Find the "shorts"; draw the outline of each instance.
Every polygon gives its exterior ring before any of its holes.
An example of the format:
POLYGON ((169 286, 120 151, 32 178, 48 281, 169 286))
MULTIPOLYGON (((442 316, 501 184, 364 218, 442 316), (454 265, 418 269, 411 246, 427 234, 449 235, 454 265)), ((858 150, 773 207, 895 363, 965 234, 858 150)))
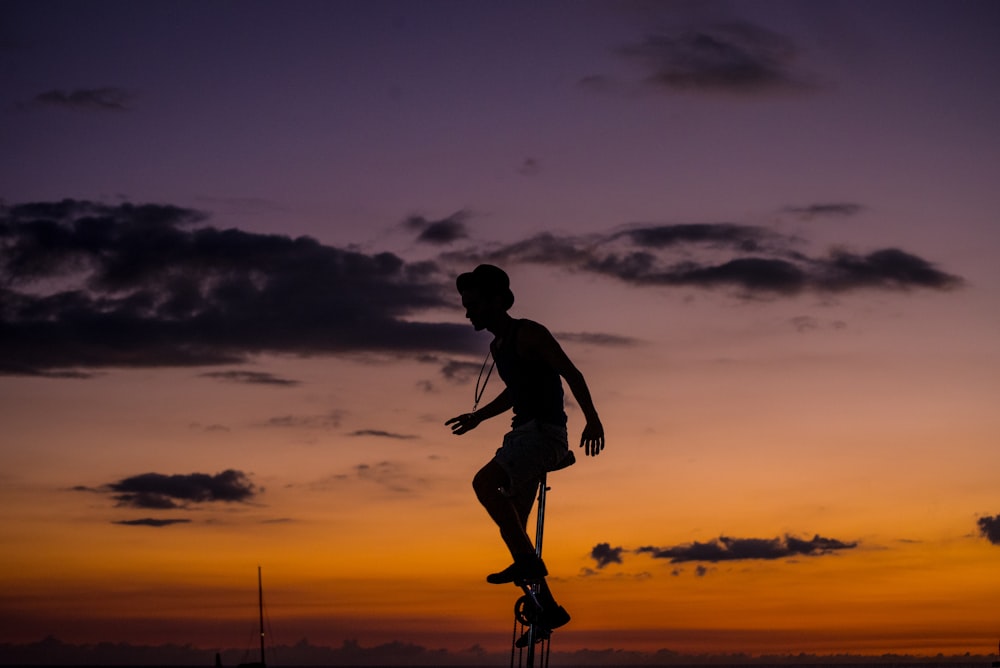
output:
POLYGON ((542 474, 557 468, 569 454, 567 431, 565 427, 533 420, 510 431, 504 436, 502 445, 496 452, 494 459, 507 474, 510 480, 509 494, 516 494, 519 488, 527 484, 537 483, 542 474))

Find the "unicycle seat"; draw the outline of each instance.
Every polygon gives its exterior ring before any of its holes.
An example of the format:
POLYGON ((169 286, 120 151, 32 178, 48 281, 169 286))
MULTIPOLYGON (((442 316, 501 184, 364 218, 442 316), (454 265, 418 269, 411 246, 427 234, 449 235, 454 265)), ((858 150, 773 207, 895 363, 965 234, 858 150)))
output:
POLYGON ((567 468, 572 465, 575 464, 576 460, 575 456, 572 450, 567 450, 566 454, 554 467, 547 472, 552 472, 560 470, 567 468))

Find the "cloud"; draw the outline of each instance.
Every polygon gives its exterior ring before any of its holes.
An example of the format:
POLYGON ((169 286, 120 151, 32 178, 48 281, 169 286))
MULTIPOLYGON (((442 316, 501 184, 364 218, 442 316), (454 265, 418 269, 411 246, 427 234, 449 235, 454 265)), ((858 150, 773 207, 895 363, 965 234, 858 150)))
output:
MULTIPOLYGON (((90 378, 96 370, 119 367, 238 365, 262 354, 326 355, 375 353, 432 357, 439 353, 466 354, 481 350, 481 340, 463 323, 421 321, 420 315, 442 308, 457 309, 452 276, 442 268, 490 261, 501 265, 531 263, 609 278, 639 287, 688 288, 728 291, 742 298, 779 298, 808 292, 841 293, 862 290, 951 289, 962 285, 962 278, 944 272, 925 259, 894 247, 861 254, 840 247, 810 256, 801 249, 804 241, 755 226, 726 223, 642 224, 584 236, 562 236, 546 232, 509 243, 442 253, 438 260, 409 263, 391 253, 365 253, 328 246, 310 238, 260 234, 208 226, 203 212, 169 205, 111 205, 82 201, 67 200, 0 207, 0 369, 0 374, 74 378, 90 378)), ((237 382, 286 385, 296 382, 254 372, 220 371, 208 377, 237 382)), ((477 373, 469 362, 449 362, 442 371, 449 380, 477 373)), ((588 343, 628 344, 607 335, 580 334, 588 343)))
POLYGON ((316 491, 323 491, 333 489, 341 489, 344 485, 354 482, 372 483, 382 487, 394 493, 407 494, 415 492, 417 488, 425 486, 428 482, 423 478, 413 475, 405 464, 394 461, 385 460, 373 464, 367 463, 361 463, 351 467, 347 472, 337 473, 307 485, 309 489, 316 491))
POLYGON ((287 387, 300 385, 300 382, 275 376, 269 373, 263 372, 235 371, 225 371, 223 372, 212 372, 200 374, 203 377, 211 378, 223 381, 247 384, 269 385, 287 387))
POLYGON ((754 226, 725 223, 638 225, 613 233, 580 237, 540 234, 528 239, 486 249, 445 254, 448 261, 543 264, 579 273, 589 273, 609 277, 636 286, 733 290, 739 296, 749 298, 793 296, 806 292, 843 293, 860 290, 905 291, 911 289, 946 290, 962 286, 962 278, 942 271, 923 258, 892 247, 865 254, 836 248, 812 257, 801 250, 802 240, 754 226))
POLYGON ((383 461, 373 465, 365 463, 357 465, 354 470, 357 477, 362 480, 369 481, 384 487, 394 492, 407 493, 414 491, 414 486, 423 483, 422 479, 412 477, 405 469, 403 465, 396 462, 383 461))
POLYGON ((465 222, 468 217, 467 212, 459 211, 446 218, 432 222, 421 216, 412 216, 402 223, 404 227, 411 230, 419 231, 417 241, 437 245, 446 245, 468 237, 467 227, 465 222))
POLYGON ((612 548, 609 543, 598 543, 592 550, 590 555, 596 562, 598 569, 601 569, 612 563, 622 564, 622 559, 621 555, 623 550, 622 546, 612 548))
POLYGON ((554 335, 559 341, 611 347, 630 347, 638 344, 639 340, 634 338, 604 333, 568 333, 562 332, 554 335))
POLYGON ((214 475, 201 473, 167 475, 158 473, 147 473, 126 478, 104 486, 98 490, 109 493, 119 507, 127 507, 164 510, 188 507, 190 503, 242 502, 251 501, 259 492, 244 472, 230 469, 214 475))
POLYGON ((402 434, 376 429, 361 429, 350 433, 349 436, 356 437, 375 437, 402 440, 410 440, 418 438, 416 435, 402 434))
POLYGON ((817 217, 849 217, 859 214, 864 208, 861 204, 844 202, 842 203, 826 203, 797 207, 788 206, 784 209, 786 212, 795 214, 804 219, 811 219, 817 217))
POLYGON ((464 352, 478 348, 472 329, 458 323, 422 322, 412 316, 428 308, 455 306, 433 262, 408 263, 391 253, 366 254, 325 245, 310 238, 260 234, 206 226, 204 213, 168 205, 109 205, 83 201, 67 200, 0 207, 0 347, 3 351, 0 374, 54 375, 96 368, 216 365, 241 363, 258 354, 283 353, 308 356, 363 352, 403 353, 464 352))
POLYGON ((820 288, 834 292, 841 292, 860 288, 877 287, 888 289, 924 288, 948 289, 962 282, 956 277, 941 272, 924 259, 898 249, 884 249, 864 255, 860 255, 840 250, 832 251, 828 257, 816 262, 816 274, 814 279, 820 288))
POLYGON ((271 417, 260 426, 282 428, 333 429, 339 427, 344 416, 344 411, 338 410, 333 410, 327 413, 316 415, 290 415, 271 417))
POLYGON ((761 250, 763 241, 775 235, 760 227, 727 223, 707 223, 703 224, 680 224, 636 227, 619 233, 615 237, 628 237, 634 245, 646 248, 655 248, 659 249, 690 244, 702 244, 723 248, 728 247, 749 252, 761 250))
POLYGON ((478 362, 470 362, 458 360, 449 360, 441 367, 441 372, 447 381, 463 384, 475 378, 483 369, 483 364, 478 362))
POLYGON ((845 322, 838 320, 824 322, 812 316, 797 316, 789 319, 789 323, 800 333, 804 333, 817 330, 824 328, 828 328, 836 330, 842 330, 848 326, 845 322))
POLYGON ((977 523, 979 530, 981 536, 985 538, 991 543, 995 545, 1000 545, 1000 515, 995 516, 984 516, 977 519, 977 523))
POLYGON ((541 166, 540 161, 534 158, 526 157, 516 171, 523 176, 537 176, 541 171, 541 166))
MULTIPOLYGON (((807 90, 814 87, 803 73, 795 71, 799 50, 790 38, 745 21, 732 21, 682 31, 653 33, 646 36, 642 41, 622 47, 617 53, 642 66, 646 73, 645 84, 662 90, 689 92, 725 92, 748 95, 774 92, 807 90)), ((600 77, 589 77, 588 85, 604 84, 600 77)))
POLYGON ((648 554, 657 559, 668 559, 672 564, 691 561, 706 562, 716 562, 740 560, 769 560, 789 558, 799 556, 820 556, 843 550, 856 548, 857 542, 849 543, 816 535, 810 540, 803 540, 786 535, 782 538, 734 538, 723 536, 704 543, 695 542, 669 547, 657 547, 649 546, 637 548, 636 553, 648 554))
POLYGON ((191 519, 165 519, 143 518, 144 519, 113 521, 112 524, 127 526, 143 526, 160 528, 177 524, 190 523, 191 519))
POLYGON ((33 105, 62 108, 78 111, 124 111, 129 109, 129 105, 133 97, 130 93, 120 88, 112 87, 101 87, 101 88, 66 90, 51 90, 36 95, 33 99, 33 105))

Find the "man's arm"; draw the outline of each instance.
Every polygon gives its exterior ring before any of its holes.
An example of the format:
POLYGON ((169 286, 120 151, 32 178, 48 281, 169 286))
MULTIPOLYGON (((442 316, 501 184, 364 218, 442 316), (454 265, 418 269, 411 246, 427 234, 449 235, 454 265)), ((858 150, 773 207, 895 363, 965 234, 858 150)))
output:
POLYGON ((585 448, 585 453, 590 456, 597 456, 605 446, 603 426, 598 415, 584 376, 575 366, 552 335, 544 326, 527 320, 519 333, 517 344, 519 353, 527 359, 536 359, 544 362, 554 369, 564 378, 586 419, 586 424, 582 433, 580 445, 585 448))
POLYGON ((460 415, 446 421, 445 425, 452 425, 452 430, 455 435, 461 435, 475 428, 483 421, 501 414, 512 408, 514 404, 506 387, 497 397, 481 408, 473 412, 460 415))

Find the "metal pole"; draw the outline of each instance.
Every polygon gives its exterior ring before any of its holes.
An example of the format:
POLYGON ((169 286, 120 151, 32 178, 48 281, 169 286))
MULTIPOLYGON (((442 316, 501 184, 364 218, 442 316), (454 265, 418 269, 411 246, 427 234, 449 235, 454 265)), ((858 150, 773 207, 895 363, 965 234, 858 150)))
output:
POLYGON ((265 658, 265 644, 264 629, 263 606, 262 581, 261 574, 261 567, 258 565, 258 582, 259 604, 259 621, 260 643, 260 663, 262 667, 266 665, 265 658))

